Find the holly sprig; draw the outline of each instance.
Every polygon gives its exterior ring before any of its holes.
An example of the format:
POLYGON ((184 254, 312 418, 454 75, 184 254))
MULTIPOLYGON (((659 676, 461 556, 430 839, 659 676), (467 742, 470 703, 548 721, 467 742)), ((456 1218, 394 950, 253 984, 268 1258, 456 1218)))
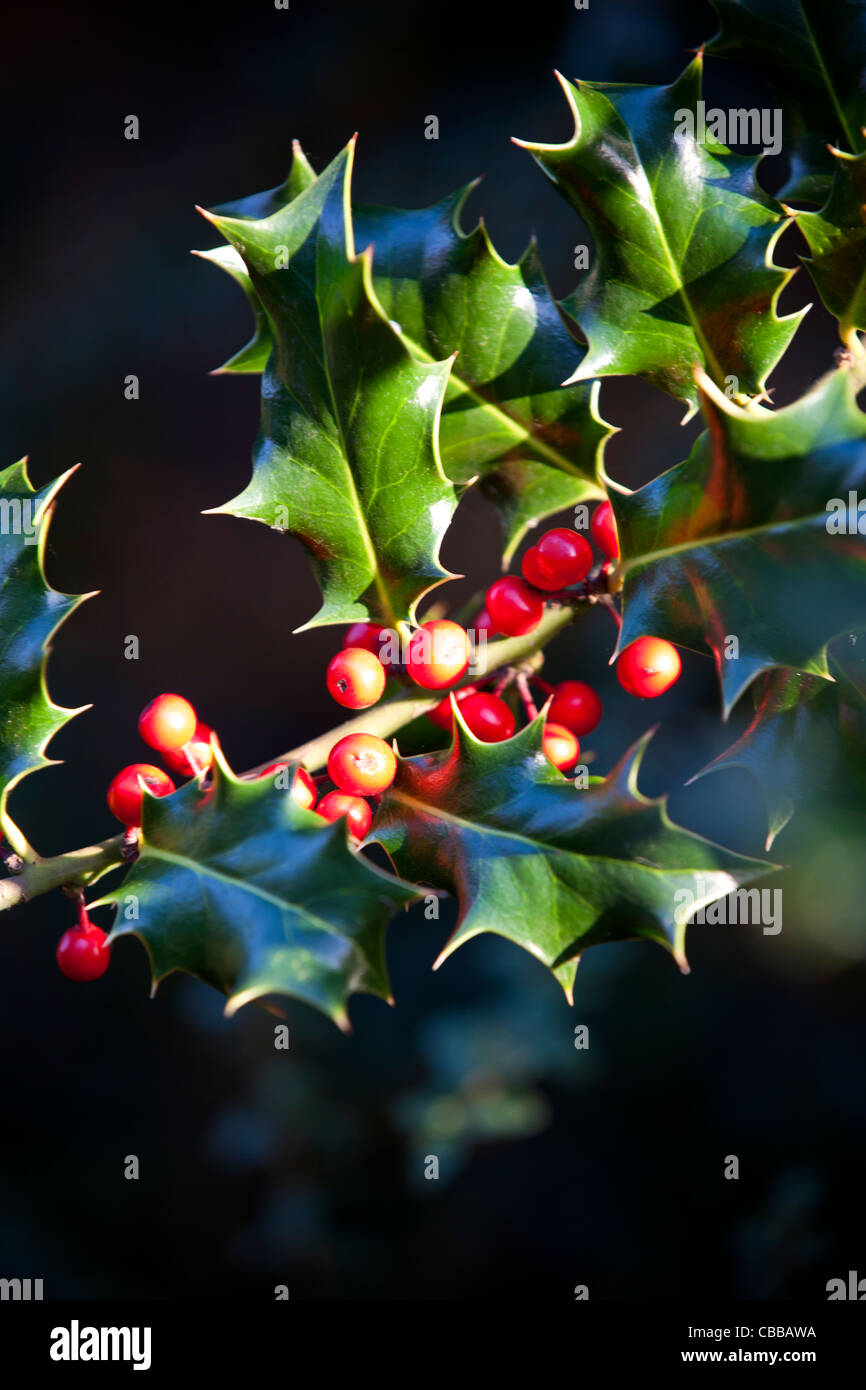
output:
MULTIPOLYGON (((352 204, 353 141, 318 173, 296 144, 289 174, 279 187, 206 213, 228 245, 202 254, 236 279, 254 310, 254 336, 221 370, 262 376, 262 419, 249 486, 216 510, 265 522, 304 543, 323 598, 305 625, 347 628, 322 681, 350 718, 261 766, 236 774, 213 731, 181 696, 161 694, 142 712, 139 731, 167 766, 133 763, 114 777, 107 800, 125 829, 100 844, 42 859, 12 821, 6 800, 69 714, 51 704, 44 666, 56 625, 76 603, 48 588, 40 550, 3 529, 0 627, 3 637, 0 812, 12 848, 0 886, 0 911, 59 887, 76 901, 77 918, 57 949, 61 970, 75 980, 99 978, 119 935, 136 933, 148 949, 155 981, 183 969, 225 993, 228 1011, 275 993, 300 998, 347 1027, 349 996, 364 991, 390 998, 383 944, 389 918, 421 896, 453 895, 459 922, 444 955, 482 931, 503 935, 542 960, 570 996, 581 952, 604 941, 645 938, 663 944, 685 970, 685 928, 692 912, 776 866, 726 849, 671 822, 663 799, 648 800, 638 786, 644 738, 604 778, 593 775, 592 733, 605 712, 586 680, 545 681, 546 649, 576 652, 581 614, 598 605, 611 615, 611 654, 621 686, 636 699, 659 699, 678 681, 683 648, 715 659, 724 718, 751 688, 756 714, 741 736, 703 771, 744 766, 761 781, 768 816, 767 852, 798 811, 822 758, 831 796, 857 813, 866 780, 862 679, 850 657, 866 612, 866 542, 856 499, 866 488, 866 422, 856 399, 866 383, 861 198, 864 112, 850 64, 864 46, 862 7, 783 0, 716 0, 723 27, 708 52, 768 59, 780 24, 792 27, 798 82, 772 66, 794 138, 785 205, 763 190, 756 161, 679 128, 677 117, 700 102, 703 52, 667 87, 562 82, 575 130, 563 145, 525 145, 594 235, 594 261, 572 295, 557 304, 533 243, 515 265, 500 259, 483 226, 462 227, 469 187, 417 212, 352 204), (633 493, 607 474, 599 393, 605 376, 637 375, 701 414, 704 426, 690 453, 633 493), (774 262, 777 239, 794 222, 811 254, 803 258, 844 343, 836 363, 801 399, 776 410, 767 382, 806 311, 779 316, 778 297, 792 275, 774 262), (504 572, 463 611, 449 613, 440 546, 460 499, 473 488, 498 512, 504 572), (89 910, 116 906, 110 937, 90 921, 89 910), (111 870, 126 876, 89 905, 86 894, 111 870), (374 843, 389 856, 391 873, 369 856, 374 843), (834 144, 819 151, 812 126, 834 144)), ((9 503, 33 492, 21 467, 0 476, 9 503)), ((48 516, 53 489, 37 501, 48 516)))

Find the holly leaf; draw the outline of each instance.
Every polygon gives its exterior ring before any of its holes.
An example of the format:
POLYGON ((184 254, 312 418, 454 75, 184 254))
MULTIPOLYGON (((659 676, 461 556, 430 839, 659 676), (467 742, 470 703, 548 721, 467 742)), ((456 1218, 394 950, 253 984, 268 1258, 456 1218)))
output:
POLYGON ((743 691, 761 672, 777 666, 828 678, 826 647, 832 638, 859 625, 866 610, 866 536, 857 533, 857 518, 849 507, 849 492, 866 492, 866 418, 857 407, 853 373, 842 368, 821 379, 803 398, 780 410, 742 409, 726 398, 706 377, 699 377, 709 429, 697 440, 688 459, 633 493, 611 492, 622 547, 623 617, 619 648, 650 633, 697 650, 711 649, 719 671, 725 718, 743 691))
MULTIPOLYGON (((249 342, 212 374, 262 374, 273 346, 274 335, 269 318, 258 297, 242 257, 232 245, 224 245, 205 252, 193 251, 194 255, 220 267, 239 284, 251 306, 254 317, 254 332, 249 342)), ((292 160, 287 177, 282 184, 271 190, 222 205, 219 210, 222 214, 236 218, 256 221, 273 216, 314 182, 317 177, 297 140, 292 144, 292 160)))
POLYGON ((866 775, 866 702, 855 696, 856 709, 841 696, 838 684, 799 672, 781 669, 763 673, 753 685, 755 711, 751 722, 737 741, 700 771, 692 781, 724 768, 745 768, 758 782, 765 804, 768 826, 765 848, 767 852, 801 805, 815 807, 831 796, 834 805, 862 809, 866 775), (855 719, 859 729, 859 748, 853 750, 850 737, 855 719))
MULTIPOLYGON (((503 529, 506 565, 529 526, 586 498, 603 496, 595 470, 611 428, 599 416, 597 382, 562 387, 582 349, 550 292, 534 241, 516 264, 506 263, 496 252, 481 221, 469 234, 461 230, 462 207, 475 186, 474 182, 431 207, 412 211, 361 205, 353 211, 357 245, 373 247, 373 289, 385 313, 416 361, 432 362, 459 354, 448 380, 439 433, 440 458, 448 478, 460 487, 480 478, 480 488, 497 508, 503 529)), ((265 312, 237 253, 219 251, 203 254, 234 276, 250 299, 256 318, 255 338, 222 370, 263 371, 271 337, 265 312)), ((234 216, 257 216, 277 210, 300 192, 291 178, 278 190, 230 206, 234 216)))
POLYGON ((151 961, 155 986, 174 970, 192 974, 227 995, 226 1014, 232 1014, 245 1004, 271 994, 293 996, 327 1013, 341 1028, 347 1028, 347 999, 357 991, 390 998, 385 959, 385 929, 393 913, 419 896, 417 889, 386 874, 348 847, 345 820, 329 824, 301 806, 271 778, 237 779, 217 749, 211 785, 201 786, 195 778, 167 798, 145 797, 141 851, 124 882, 91 906, 119 905, 111 940, 132 932, 143 941, 151 961), (128 916, 131 903, 137 916, 128 916))
POLYGON ((46 665, 53 637, 61 623, 83 600, 83 596, 68 596, 52 589, 45 578, 44 563, 46 539, 57 494, 73 469, 38 491, 31 486, 25 458, 0 472, 0 828, 14 851, 25 857, 31 853, 28 843, 8 813, 8 799, 15 786, 30 773, 53 762, 44 753, 53 735, 80 710, 67 710, 53 703, 46 685, 46 665))
POLYGON ((852 154, 865 151, 862 128, 866 122, 866 89, 861 78, 866 64, 866 6, 859 0, 849 3, 834 3, 830 0, 712 0, 720 21, 720 31, 705 48, 709 54, 752 64, 771 82, 782 104, 788 122, 784 148, 790 159, 789 177, 781 196, 821 203, 828 193, 833 173, 833 163, 826 145, 840 145, 852 154))
POLYGON ((382 311, 372 287, 370 253, 355 255, 349 211, 349 190, 353 148, 353 143, 287 204, 260 218, 222 212, 207 214, 241 257, 276 338, 263 377, 261 430, 255 447, 253 479, 240 496, 214 511, 250 517, 297 536, 308 549, 322 592, 323 606, 305 628, 370 618, 391 627, 413 616, 418 599, 451 575, 439 564, 439 548, 458 501, 437 457, 436 429, 451 363, 420 363, 412 357, 382 311))
POLYGON ((461 721, 458 708, 454 740, 448 750, 399 761, 396 780, 383 798, 373 831, 403 875, 455 894, 459 905, 458 926, 439 960, 479 933, 493 932, 514 942, 548 965, 570 998, 579 957, 585 949, 598 943, 642 938, 657 941, 671 951, 685 970, 685 924, 693 912, 774 866, 737 855, 674 825, 667 816, 664 799, 648 800, 637 790, 638 770, 649 735, 632 748, 606 779, 593 779, 585 789, 578 789, 551 766, 542 751, 543 714, 505 743, 480 743, 461 721))
POLYGON ((772 199, 756 184, 752 159, 732 154, 709 133, 704 144, 697 141, 702 62, 700 56, 668 87, 560 82, 574 119, 574 135, 560 146, 520 141, 588 226, 596 243, 593 264, 570 302, 589 349, 568 381, 623 374, 638 375, 697 409, 694 367, 700 366, 723 388, 734 377, 733 390, 741 397, 763 394, 766 378, 786 348, 805 309, 780 318, 775 311, 778 297, 792 273, 772 264, 774 242, 787 224, 772 199))
POLYGON ((838 319, 842 340, 849 343, 852 333, 866 329, 866 153, 855 156, 834 149, 835 176, 827 202, 819 212, 800 212, 795 214, 797 226, 804 236, 812 253, 811 258, 802 258, 825 306, 838 319))
POLYGON ((587 498, 604 496, 595 471, 611 429, 598 414, 598 382, 562 386, 582 351, 550 291, 534 241, 515 265, 505 262, 495 251, 482 220, 467 234, 461 230, 461 212, 474 183, 430 207, 416 211, 361 206, 355 213, 359 240, 374 247, 373 275, 377 295, 414 356, 427 361, 457 352, 440 423, 440 449, 445 472, 458 485, 480 477, 480 487, 499 511, 505 543, 504 561, 507 565, 526 530, 543 518, 587 498))

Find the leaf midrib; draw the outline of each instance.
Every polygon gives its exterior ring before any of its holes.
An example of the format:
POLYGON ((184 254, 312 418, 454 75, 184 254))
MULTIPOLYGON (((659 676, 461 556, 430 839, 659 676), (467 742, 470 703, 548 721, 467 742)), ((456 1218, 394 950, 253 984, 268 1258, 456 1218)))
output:
MULTIPOLYGON (((634 134, 610 99, 605 97, 607 104, 628 131, 629 138, 650 195, 649 209, 672 281, 675 286, 704 357, 708 369, 718 384, 724 381, 723 370, 704 334, 700 320, 694 311, 668 241, 666 232, 658 211, 655 184, 650 178, 634 134)), ((663 158, 659 164, 659 173, 663 163, 663 158)))
POLYGON ((798 5, 810 44, 813 50, 821 77, 829 96, 844 135, 848 142, 852 152, 857 152, 858 145, 848 126, 847 119, 838 98, 822 53, 803 4, 802 0, 798 0, 798 5))
POLYGON ((730 540, 739 540, 774 531, 787 531, 820 520, 826 520, 827 512, 823 511, 794 518, 789 521, 773 522, 692 539, 657 550, 644 552, 640 556, 624 561, 621 567, 624 573, 686 551, 690 551, 722 544, 730 540))
POLYGON ((624 865, 660 876, 703 871, 699 868, 691 869, 686 866, 672 870, 644 862, 608 855, 594 854, 590 855, 540 839, 534 839, 515 831, 504 830, 477 822, 471 821, 392 788, 390 797, 408 807, 478 834, 511 840, 537 850, 539 846, 550 854, 565 855, 581 860, 589 864, 599 864, 624 865))

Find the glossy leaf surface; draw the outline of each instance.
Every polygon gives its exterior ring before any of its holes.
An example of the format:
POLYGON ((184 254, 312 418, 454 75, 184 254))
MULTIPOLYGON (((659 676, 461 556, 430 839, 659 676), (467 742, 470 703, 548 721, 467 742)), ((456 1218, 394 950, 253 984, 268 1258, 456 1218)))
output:
POLYGON ((329 823, 301 807, 270 776, 253 781, 236 779, 218 752, 212 785, 202 789, 194 778, 169 797, 145 799, 141 853, 123 883, 98 902, 119 904, 113 937, 134 932, 146 944, 156 983, 175 970, 190 973, 228 995, 227 1013, 266 995, 289 995, 317 1007, 345 1028, 348 995, 363 991, 389 998, 384 946, 386 925, 395 911, 418 896, 415 889, 378 870, 348 845, 345 821, 329 823), (128 914, 132 902, 137 916, 128 914))

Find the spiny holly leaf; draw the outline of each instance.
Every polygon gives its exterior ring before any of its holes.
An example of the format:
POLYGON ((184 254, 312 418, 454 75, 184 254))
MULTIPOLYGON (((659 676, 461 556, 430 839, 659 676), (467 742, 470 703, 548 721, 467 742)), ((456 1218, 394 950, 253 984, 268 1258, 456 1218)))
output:
POLYGON ((798 228, 803 233, 813 257, 803 259, 826 307, 838 320, 843 341, 849 342, 853 332, 866 330, 866 153, 854 156, 833 149, 836 166, 834 181, 826 204, 819 212, 795 214, 798 228))
POLYGON ((227 245, 204 252, 192 252, 198 257, 222 268, 240 285, 252 308, 254 317, 254 332, 248 343, 211 374, 213 375, 251 373, 260 374, 264 372, 273 344, 273 335, 267 314, 258 299, 241 257, 233 247, 227 245))
POLYGON ((362 206, 355 215, 359 241, 374 247, 373 275, 377 295, 414 355, 428 361, 457 352, 440 425, 440 448, 444 469, 453 482, 464 485, 480 474, 482 491, 497 505, 503 526, 507 564, 529 525, 584 498, 603 496, 595 471, 610 429, 597 413, 598 382, 562 387, 581 351, 549 289, 534 241, 514 266, 499 258, 481 221, 470 233, 461 232, 461 210, 475 183, 418 212, 362 206))
POLYGON ((765 802, 768 824, 766 851, 800 806, 817 808, 831 795, 834 804, 863 809, 866 783, 866 702, 855 694, 853 704, 840 691, 840 686, 819 677, 785 669, 763 673, 754 684, 755 715, 742 736, 691 780, 696 780, 722 768, 746 768, 757 780, 765 802), (855 721, 859 738, 857 748, 851 746, 855 721))
POLYGON ((826 144, 840 145, 853 154, 865 150, 862 128, 866 121, 866 88, 861 77, 866 66, 866 4, 859 0, 712 0, 720 20, 720 31, 707 46, 707 53, 752 64, 772 83, 783 106, 787 122, 784 149, 790 160, 789 179, 783 191, 785 197, 821 203, 829 190, 833 169, 826 144))
POLYGON ((665 637, 684 646, 713 652, 720 675, 725 717, 746 687, 764 670, 781 666, 827 678, 826 644, 834 637, 861 624, 866 610, 866 537, 857 534, 855 516, 847 520, 849 491, 866 492, 866 417, 857 409, 852 372, 841 369, 823 378, 799 401, 777 411, 738 408, 702 376, 703 404, 709 428, 697 441, 689 458, 634 493, 611 493, 623 557, 623 620, 620 648, 645 633, 665 637), (845 529, 840 535, 837 520, 841 512, 845 529))
POLYGON ((391 626, 412 616, 418 599, 449 575, 438 561, 439 547, 458 500, 437 455, 436 426, 451 363, 420 363, 411 356, 381 310, 372 288, 370 254, 355 255, 349 211, 349 186, 353 148, 352 144, 314 181, 283 207, 260 218, 212 213, 210 218, 241 256, 276 337, 263 379, 261 431, 254 452, 254 476, 242 495, 214 510, 253 518, 296 535, 308 547, 323 595, 323 606, 306 627, 371 618, 391 626))
POLYGON ((190 973, 228 995, 227 1014, 270 993, 293 996, 323 1010, 342 1027, 347 1027, 346 1001, 352 992, 366 992, 389 998, 384 948, 386 924, 396 909, 416 899, 418 890, 382 872, 348 847, 345 821, 326 824, 268 777, 250 781, 236 779, 217 749, 211 785, 202 788, 195 779, 167 798, 145 797, 141 853, 124 882, 93 905, 119 904, 112 938, 133 932, 142 939, 150 956, 155 984, 176 969, 190 973), (127 920, 125 904, 136 902, 137 919, 127 920))
MULTIPOLYGON (((267 313, 259 300, 242 257, 232 245, 226 245, 204 252, 193 253, 225 270, 241 287, 250 303, 254 316, 254 333, 248 344, 235 354, 214 373, 263 373, 273 345, 274 336, 267 313)), ((292 148, 292 160, 286 180, 275 189, 222 205, 220 211, 225 215, 243 219, 258 220, 272 216, 314 182, 316 176, 299 143, 294 140, 292 148)))
MULTIPOLYGON (((354 213, 356 243, 373 248, 373 285, 377 298, 414 358, 428 362, 459 354, 449 379, 440 426, 439 447, 445 473, 458 486, 481 477, 481 489, 496 505, 503 525, 506 564, 529 525, 586 498, 602 496, 595 469, 610 428, 598 416, 598 383, 562 386, 581 350, 550 292, 534 242, 515 266, 504 262, 494 250, 482 221, 466 235, 460 225, 462 209, 474 183, 428 208, 412 211, 359 205, 354 213)), ((240 281, 257 314, 255 339, 223 370, 263 371, 270 337, 266 316, 240 258, 231 252, 204 253, 240 281)), ((275 211, 303 191, 291 177, 279 190, 231 206, 233 216, 261 216, 275 211)), ((305 178, 315 178, 305 161, 305 178)), ((296 144, 295 164, 303 157, 296 144)))
POLYGON ((457 717, 454 744, 446 751, 399 761, 396 781, 384 796, 373 830, 401 873, 454 894, 459 902, 458 926, 442 958, 478 933, 493 932, 512 940, 546 963, 570 996, 580 952, 597 943, 639 938, 653 939, 670 949, 685 969, 684 942, 686 918, 701 906, 724 895, 772 866, 734 854, 670 823, 662 800, 647 800, 637 789, 638 769, 647 739, 633 747, 606 780, 595 779, 579 790, 552 767, 542 752, 543 715, 504 743, 481 743, 457 717), (687 913, 681 910, 685 892, 695 894, 687 913))
POLYGON ((47 691, 45 669, 51 641, 60 624, 84 599, 59 593, 49 587, 44 572, 45 544, 55 499, 72 470, 37 492, 30 483, 26 458, 0 472, 0 828, 15 851, 23 855, 29 852, 27 842, 8 814, 7 800, 14 786, 29 773, 52 762, 43 755, 53 735, 80 710, 68 710, 54 704, 47 691))
POLYGON ((775 204, 755 183, 752 159, 734 155, 711 136, 699 144, 696 108, 701 89, 701 60, 699 56, 670 87, 561 82, 574 119, 575 135, 561 146, 516 142, 528 149, 562 194, 583 217, 595 239, 595 261, 569 304, 590 346, 570 381, 611 375, 638 374, 696 409, 694 366, 702 366, 721 387, 732 376, 740 396, 762 394, 766 377, 783 353, 804 311, 778 318, 775 301, 792 273, 772 265, 773 244, 786 224, 775 204), (687 116, 693 117, 691 132, 684 128, 687 116))

